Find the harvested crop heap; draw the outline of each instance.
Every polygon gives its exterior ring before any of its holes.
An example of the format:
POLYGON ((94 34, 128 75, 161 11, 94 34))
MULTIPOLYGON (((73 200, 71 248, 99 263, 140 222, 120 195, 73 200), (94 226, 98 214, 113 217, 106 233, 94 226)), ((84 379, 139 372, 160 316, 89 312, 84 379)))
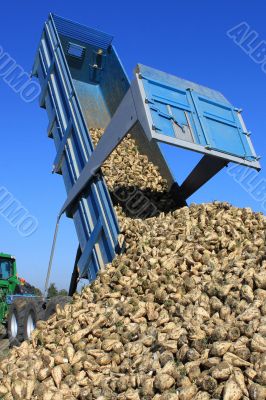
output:
MULTIPOLYGON (((102 169, 114 204, 120 205, 127 216, 143 218, 149 216, 157 215, 161 212, 168 212, 176 208, 165 179, 163 179, 159 172, 158 167, 148 161, 147 156, 140 154, 133 138, 129 134, 124 141, 112 152, 107 161, 103 165, 102 169)), ((96 145, 103 132, 101 129, 91 131, 92 139, 96 145)))
MULTIPOLYGON (((266 396, 266 302, 265 217, 248 209, 238 209, 226 203, 215 203, 200 205, 194 205, 146 219, 127 218, 119 207, 118 212, 120 223, 126 242, 126 252, 115 259, 91 286, 84 289, 81 295, 75 295, 73 303, 57 309, 57 313, 47 321, 38 323, 38 329, 34 331, 31 343, 25 342, 20 347, 12 350, 9 358, 0 363, 0 397, 6 400, 13 399, 72 400, 76 399, 121 400, 191 400, 219 399, 232 400, 245 399, 264 400, 266 396)), ((133 141, 127 137, 103 168, 109 186, 112 191, 118 181, 124 180, 125 187, 134 177, 129 170, 117 177, 121 166, 127 163, 133 141), (115 159, 119 156, 120 162, 116 169, 115 159)), ((166 188, 157 171, 144 157, 142 162, 161 183, 161 193, 166 188)), ((138 186, 143 181, 142 189, 146 189, 150 183, 141 177, 135 176, 138 186)), ((135 157, 134 167, 141 161, 135 157)))

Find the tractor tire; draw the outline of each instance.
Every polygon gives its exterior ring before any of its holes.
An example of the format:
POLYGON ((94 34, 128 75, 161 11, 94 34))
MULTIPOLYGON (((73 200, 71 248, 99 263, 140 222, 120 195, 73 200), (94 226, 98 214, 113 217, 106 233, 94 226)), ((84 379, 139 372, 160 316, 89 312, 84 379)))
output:
POLYGON ((56 306, 58 305, 62 308, 67 304, 71 302, 72 301, 72 297, 68 296, 55 296, 48 301, 45 312, 45 316, 44 319, 47 320, 54 314, 56 313, 56 306))
POLYGON ((32 332, 35 329, 37 321, 44 318, 44 311, 42 307, 42 302, 39 300, 30 299, 26 298, 19 298, 10 306, 8 316, 8 335, 11 347, 15 346, 19 346, 21 342, 29 339, 32 332))

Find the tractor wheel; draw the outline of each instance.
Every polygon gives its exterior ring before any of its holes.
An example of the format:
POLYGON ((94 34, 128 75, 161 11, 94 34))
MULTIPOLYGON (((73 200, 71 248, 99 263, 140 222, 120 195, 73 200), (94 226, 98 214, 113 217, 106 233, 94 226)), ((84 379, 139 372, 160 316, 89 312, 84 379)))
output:
POLYGON ((45 312, 45 318, 43 319, 47 320, 54 314, 56 313, 56 306, 58 305, 62 308, 67 304, 71 302, 72 301, 72 297, 68 296, 57 296, 50 299, 47 304, 45 312))
POLYGON ((8 318, 8 335, 11 347, 12 346, 18 346, 23 340, 23 332, 24 314, 24 310, 26 306, 26 299, 18 299, 9 307, 8 318))
POLYGON ((29 339, 32 332, 35 329, 37 320, 43 319, 44 315, 41 302, 22 298, 19 298, 10 306, 8 316, 8 335, 10 342, 10 346, 19 346, 22 341, 29 339))
POLYGON ((44 312, 41 301, 29 300, 31 301, 28 301, 24 310, 23 334, 23 340, 28 340, 30 337, 32 332, 36 327, 36 325, 37 321, 45 319, 44 318, 44 312))

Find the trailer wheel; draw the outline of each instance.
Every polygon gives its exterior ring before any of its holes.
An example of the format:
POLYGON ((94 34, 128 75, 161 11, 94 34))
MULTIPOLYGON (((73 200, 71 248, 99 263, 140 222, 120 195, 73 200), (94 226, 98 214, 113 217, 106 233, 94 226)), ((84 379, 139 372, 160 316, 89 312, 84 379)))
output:
POLYGON ((45 320, 49 319, 52 315, 56 313, 56 306, 58 305, 62 308, 67 304, 71 302, 72 301, 72 297, 68 296, 55 296, 48 301, 45 312, 45 320))
POLYGON ((27 340, 30 339, 31 334, 36 327, 36 325, 37 321, 42 320, 43 320, 44 316, 44 311, 42 307, 42 301, 37 301, 31 300, 26 303, 26 305, 24 311, 23 332, 23 340, 27 340))
POLYGON ((8 335, 11 346, 19 346, 22 341, 29 339, 32 332, 36 326, 36 322, 44 317, 41 301, 37 301, 20 298, 18 299, 10 306, 8 316, 8 335))
POLYGON ((18 299, 9 307, 8 318, 8 337, 10 342, 10 346, 18 346, 23 340, 23 331, 24 315, 24 311, 26 304, 26 300, 24 299, 18 299))

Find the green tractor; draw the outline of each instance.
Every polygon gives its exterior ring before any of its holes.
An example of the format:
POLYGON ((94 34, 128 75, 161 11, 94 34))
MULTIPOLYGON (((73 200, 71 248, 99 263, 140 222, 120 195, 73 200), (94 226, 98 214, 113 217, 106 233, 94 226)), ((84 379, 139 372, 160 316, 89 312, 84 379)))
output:
POLYGON ((43 306, 44 302, 42 297, 34 295, 34 289, 22 279, 18 278, 17 273, 16 261, 14 257, 8 254, 0 253, 0 323, 5 326, 11 344, 19 344, 20 342, 29 338, 31 333, 35 328, 37 320, 44 318, 44 311, 43 306))
POLYGON ((0 324, 3 328, 0 332, 0 339, 7 335, 9 339, 11 346, 18 345, 24 340, 28 340, 33 330, 35 329, 37 321, 47 319, 55 312, 57 303, 62 306, 71 301, 71 297, 65 296, 55 297, 47 300, 42 296, 36 296, 34 288, 23 279, 18 278, 17 272, 16 261, 14 257, 8 254, 0 253, 0 324))

